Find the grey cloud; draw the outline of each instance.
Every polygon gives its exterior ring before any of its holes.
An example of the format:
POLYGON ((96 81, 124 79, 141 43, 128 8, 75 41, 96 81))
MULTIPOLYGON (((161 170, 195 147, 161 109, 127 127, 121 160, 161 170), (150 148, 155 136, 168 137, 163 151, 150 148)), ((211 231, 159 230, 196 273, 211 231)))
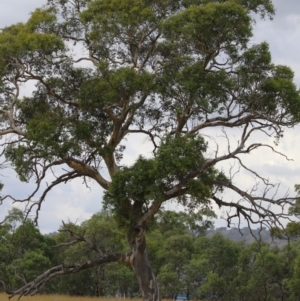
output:
POLYGON ((277 16, 283 16, 290 15, 298 13, 299 15, 300 11, 300 4, 299 0, 284 0, 286 1, 280 0, 273 0, 273 3, 275 7, 277 16))
POLYGON ((1 1, 0 8, 0 28, 2 28, 18 22, 25 22, 29 17, 30 12, 34 11, 37 8, 43 6, 46 2, 46 0, 28 0, 24 1, 16 0, 11 0, 9 1, 1 1))
POLYGON ((252 43, 259 43, 266 40, 269 43, 273 61, 275 63, 290 66, 295 73, 295 81, 299 87, 300 85, 300 62, 299 58, 300 48, 300 0, 288 0, 284 1, 280 0, 274 0, 273 2, 276 9, 276 14, 273 21, 257 19, 256 25, 254 25, 254 35, 252 39, 252 43))
POLYGON ((291 177, 299 177, 300 175, 300 169, 298 168, 293 168, 282 165, 278 165, 274 164, 274 165, 269 164, 265 164, 261 166, 255 166, 254 168, 255 170, 259 170, 265 174, 281 177, 286 177, 284 178, 291 177))

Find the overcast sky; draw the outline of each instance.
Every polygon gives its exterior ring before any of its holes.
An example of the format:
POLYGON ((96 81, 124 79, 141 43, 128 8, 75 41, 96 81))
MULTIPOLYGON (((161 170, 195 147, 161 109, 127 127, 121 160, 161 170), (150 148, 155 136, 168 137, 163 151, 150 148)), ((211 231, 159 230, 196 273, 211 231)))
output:
MULTIPOLYGON (((267 41, 270 46, 273 62, 277 64, 282 64, 290 66, 295 71, 295 82, 300 88, 300 0, 274 0, 277 13, 273 21, 258 21, 254 31, 253 43, 257 43, 263 41, 267 41)), ((78 180, 67 184, 56 187, 43 205, 40 215, 39 224, 40 230, 44 233, 52 232, 57 230, 62 220, 82 221, 88 218, 94 213, 101 209, 101 204, 102 192, 98 185, 94 185, 90 182, 91 189, 87 189, 80 180, 78 180)), ((267 151, 263 151, 257 152, 247 160, 250 165, 271 178, 282 181, 283 190, 289 187, 293 190, 293 185, 300 182, 300 158, 299 154, 300 138, 300 129, 298 129, 287 131, 284 138, 279 146, 279 150, 285 153, 294 160, 289 162, 267 151)), ((8 1, 0 0, 0 28, 4 27, 17 22, 23 22, 27 20, 29 13, 46 2, 42 0, 12 0, 8 1)), ((28 184, 20 183, 13 172, 8 170, 2 170, 2 180, 5 184, 4 194, 9 193, 21 198, 28 195, 28 184)), ((0 208, 0 219, 5 215, 10 206, 7 200, 0 208)), ((149 151, 146 144, 142 142, 138 144, 134 144, 134 147, 145 152, 149 151)), ((133 147, 129 145, 125 159, 128 161, 132 160, 131 155, 134 151, 133 147)), ((217 221, 216 226, 226 225, 224 222, 217 221)))

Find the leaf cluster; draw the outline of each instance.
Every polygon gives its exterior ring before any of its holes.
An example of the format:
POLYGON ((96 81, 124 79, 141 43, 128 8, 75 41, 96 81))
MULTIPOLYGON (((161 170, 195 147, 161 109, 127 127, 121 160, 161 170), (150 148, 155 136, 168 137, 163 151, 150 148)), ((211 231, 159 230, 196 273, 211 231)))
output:
POLYGON ((140 216, 147 211, 153 202, 163 203, 166 199, 165 192, 177 185, 183 185, 182 190, 183 193, 178 195, 178 201, 191 208, 196 207, 207 202, 205 200, 209 197, 214 186, 213 181, 217 179, 226 179, 223 174, 212 168, 201 171, 206 162, 205 155, 207 144, 201 136, 189 137, 177 137, 167 136, 162 142, 154 158, 148 159, 141 157, 130 167, 123 167, 121 171, 114 176, 107 192, 104 197, 105 205, 113 211, 122 226, 131 225, 140 216))

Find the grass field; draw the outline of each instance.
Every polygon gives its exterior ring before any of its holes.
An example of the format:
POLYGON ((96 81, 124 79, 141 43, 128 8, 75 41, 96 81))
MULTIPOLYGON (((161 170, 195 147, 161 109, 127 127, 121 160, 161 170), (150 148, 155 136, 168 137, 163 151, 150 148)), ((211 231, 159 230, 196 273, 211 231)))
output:
MULTIPOLYGON (((114 298, 106 298, 86 297, 65 296, 63 295, 36 295, 32 296, 26 296, 21 298, 21 301, 74 301, 72 300, 79 301, 96 301, 94 300, 101 301, 141 301, 141 299, 134 299, 114 298)), ((3 293, 0 293, 0 301, 8 301, 8 295, 3 293)), ((10 300, 12 301, 17 300, 19 296, 15 296, 15 297, 10 300)))

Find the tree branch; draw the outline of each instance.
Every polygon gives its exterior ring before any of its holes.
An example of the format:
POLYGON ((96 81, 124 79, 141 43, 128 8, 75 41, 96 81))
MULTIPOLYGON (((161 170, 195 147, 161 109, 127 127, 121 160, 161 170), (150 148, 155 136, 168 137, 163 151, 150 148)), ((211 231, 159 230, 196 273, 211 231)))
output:
POLYGON ((103 189, 107 190, 109 185, 109 182, 105 180, 99 172, 93 167, 88 165, 83 162, 73 158, 67 157, 63 159, 68 166, 75 170, 78 174, 90 177, 97 181, 97 182, 103 189))
MULTIPOLYGON (((43 287, 47 282, 53 278, 63 275, 72 274, 94 267, 106 263, 113 262, 128 263, 132 263, 133 258, 132 256, 132 252, 128 253, 119 254, 119 253, 114 254, 110 254, 101 256, 94 260, 90 260, 83 263, 64 263, 57 266, 51 268, 39 276, 34 280, 26 284, 22 287, 14 291, 10 291, 6 290, 9 295, 9 299, 17 295, 19 295, 18 301, 22 296, 33 295, 43 287)), ((4 286, 5 287, 4 283, 2 282, 4 286)))

